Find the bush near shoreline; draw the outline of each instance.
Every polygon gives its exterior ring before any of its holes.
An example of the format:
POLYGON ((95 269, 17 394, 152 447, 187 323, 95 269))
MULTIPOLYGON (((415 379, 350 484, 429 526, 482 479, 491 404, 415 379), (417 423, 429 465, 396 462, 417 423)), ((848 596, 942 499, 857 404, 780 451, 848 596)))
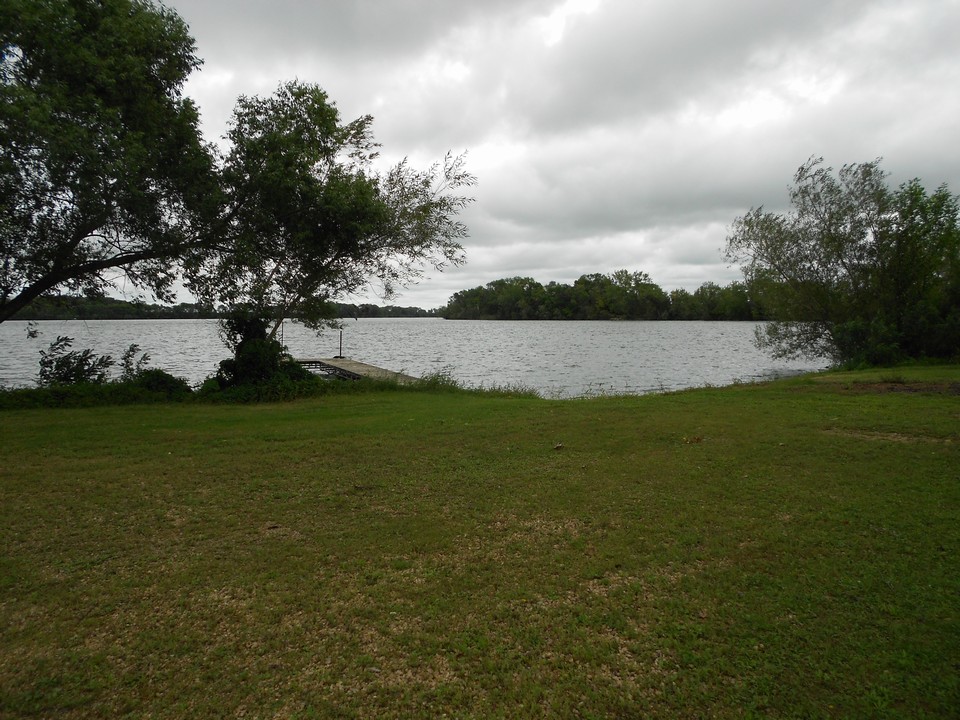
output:
POLYGON ((0 413, 0 525, 5 552, 0 560, 0 716, 73 718, 119 716, 440 717, 955 717, 958 708, 960 508, 960 367, 930 366, 819 375, 770 383, 652 395, 557 401, 483 393, 389 391, 250 405, 167 404, 61 410, 11 410, 0 413))

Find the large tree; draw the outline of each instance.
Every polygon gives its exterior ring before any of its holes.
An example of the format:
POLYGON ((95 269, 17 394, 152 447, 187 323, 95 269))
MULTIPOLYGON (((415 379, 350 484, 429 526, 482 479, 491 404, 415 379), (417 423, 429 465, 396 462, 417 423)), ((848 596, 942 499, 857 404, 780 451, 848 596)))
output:
POLYGON ((774 320, 758 333, 758 344, 778 356, 825 355, 840 363, 886 363, 908 358, 930 357, 949 358, 960 355, 960 231, 958 227, 958 200, 944 185, 929 194, 917 179, 891 190, 878 161, 843 166, 836 174, 819 159, 812 159, 798 169, 790 195, 793 211, 779 215, 756 208, 735 220, 725 248, 728 259, 741 264, 748 285, 774 320))
POLYGON ((5 0, 0 6, 0 307, 0 323, 40 296, 63 290, 96 295, 120 279, 166 298, 175 273, 177 259, 209 237, 201 231, 205 210, 217 196, 211 158, 200 138, 196 108, 181 92, 185 79, 200 63, 186 25, 174 12, 144 0, 5 0))
POLYGON ((437 269, 463 261, 460 241, 468 231, 457 215, 471 200, 457 192, 475 181, 464 169, 464 158, 452 156, 422 172, 404 161, 385 171, 376 171, 377 150, 370 115, 343 123, 337 108, 319 86, 291 81, 268 97, 243 97, 238 101, 226 139, 228 144, 221 171, 228 218, 223 230, 222 250, 200 257, 186 266, 190 287, 202 300, 247 308, 273 321, 273 333, 283 317, 295 316, 310 327, 323 327, 331 312, 331 302, 375 282, 387 298, 399 287, 418 278, 426 265, 437 269))

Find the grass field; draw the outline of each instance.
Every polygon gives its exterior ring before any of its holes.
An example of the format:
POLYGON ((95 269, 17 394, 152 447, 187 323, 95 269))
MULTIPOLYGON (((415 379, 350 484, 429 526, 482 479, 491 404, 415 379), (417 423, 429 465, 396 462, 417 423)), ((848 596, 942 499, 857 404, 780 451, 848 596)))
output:
POLYGON ((263 717, 654 717, 948 718, 960 715, 960 368, 954 366, 843 374, 652 396, 557 401, 459 392, 380 392, 273 405, 215 406, 192 404, 0 412, 0 717, 263 717))

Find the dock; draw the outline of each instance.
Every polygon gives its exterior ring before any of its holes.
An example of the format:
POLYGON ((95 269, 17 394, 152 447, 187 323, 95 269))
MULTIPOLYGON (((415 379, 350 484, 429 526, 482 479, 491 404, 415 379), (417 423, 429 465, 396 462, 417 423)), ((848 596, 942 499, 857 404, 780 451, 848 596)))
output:
POLYGON ((338 358, 294 358, 295 362, 306 368, 327 374, 341 379, 356 380, 366 378, 392 380, 402 384, 416 382, 417 378, 407 375, 347 358, 336 357, 338 358))

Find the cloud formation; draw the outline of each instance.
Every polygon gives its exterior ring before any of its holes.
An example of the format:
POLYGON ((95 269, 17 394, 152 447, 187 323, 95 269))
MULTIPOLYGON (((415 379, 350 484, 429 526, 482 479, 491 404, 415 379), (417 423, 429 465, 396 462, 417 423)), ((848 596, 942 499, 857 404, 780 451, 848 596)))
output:
POLYGON ((386 157, 428 166, 448 150, 469 152, 468 167, 479 179, 475 203, 464 216, 471 229, 466 266, 430 276, 398 298, 397 303, 437 307, 457 291, 515 274, 569 283, 583 273, 643 270, 665 289, 738 279, 738 269, 727 267, 720 254, 730 222, 753 206, 783 209, 794 170, 810 156, 822 156, 833 166, 882 157, 894 184, 913 177, 960 192, 960 153, 954 140, 960 108, 960 47, 951 36, 960 25, 959 0, 821 0, 817 4, 694 0, 486 0, 482 3, 412 0, 304 3, 293 0, 173 0, 168 4, 189 23, 205 67, 192 78, 186 92, 198 102, 210 140, 222 135, 237 95, 269 94, 283 81, 295 78, 323 86, 347 120, 370 112, 386 157))

